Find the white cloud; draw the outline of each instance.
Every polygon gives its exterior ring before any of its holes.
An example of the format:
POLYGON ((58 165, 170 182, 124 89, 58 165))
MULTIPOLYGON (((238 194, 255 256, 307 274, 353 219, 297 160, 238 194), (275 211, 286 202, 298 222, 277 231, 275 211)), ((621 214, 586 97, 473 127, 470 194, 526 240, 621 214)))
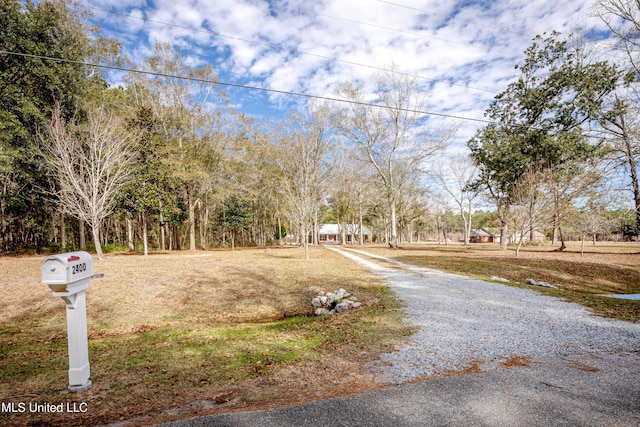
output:
MULTIPOLYGON (((92 4, 166 24, 100 13, 97 19, 112 27, 112 34, 120 34, 140 60, 152 41, 165 41, 192 53, 192 64, 212 63, 222 80, 323 96, 330 95, 336 84, 342 81, 366 81, 376 68, 385 68, 392 62, 401 69, 419 76, 424 86, 431 86, 430 109, 435 112, 480 119, 493 97, 515 78, 514 65, 522 61, 524 52, 536 34, 555 30, 567 33, 580 17, 582 27, 603 30, 603 23, 589 15, 591 0, 560 0, 538 1, 505 0, 498 2, 415 0, 320 0, 313 2, 301 0, 193 0, 189 1, 161 0, 146 4, 144 0, 92 0, 92 4)), ((459 139, 470 137, 481 124, 474 122, 464 122, 459 139)), ((230 102, 241 106, 244 98, 263 101, 264 97, 246 93, 230 102)), ((269 95, 279 105, 286 105, 287 98, 281 95, 269 95)))

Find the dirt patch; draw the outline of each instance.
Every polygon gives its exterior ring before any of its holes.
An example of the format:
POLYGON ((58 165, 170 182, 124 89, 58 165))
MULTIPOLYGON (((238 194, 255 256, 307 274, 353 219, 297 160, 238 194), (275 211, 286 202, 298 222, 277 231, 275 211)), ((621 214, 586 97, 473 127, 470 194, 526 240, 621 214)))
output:
POLYGON ((526 367, 530 366, 531 362, 531 357, 527 356, 512 356, 504 362, 502 364, 503 367, 509 368, 522 367, 526 367))
POLYGON ((601 369, 586 364, 582 362, 572 360, 570 361, 569 362, 571 367, 586 372, 599 372, 600 370, 601 369))
POLYGON ((446 372, 442 374, 432 375, 425 375, 408 382, 409 383, 415 383, 427 380, 457 376, 463 375, 478 374, 483 373, 481 367, 484 362, 476 359, 471 361, 469 366, 464 369, 446 372))

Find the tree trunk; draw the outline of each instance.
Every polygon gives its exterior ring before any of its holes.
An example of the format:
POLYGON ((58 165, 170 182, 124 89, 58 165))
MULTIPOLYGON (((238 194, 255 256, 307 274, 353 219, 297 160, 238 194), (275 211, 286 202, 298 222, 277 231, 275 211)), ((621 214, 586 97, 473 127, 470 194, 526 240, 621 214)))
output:
POLYGON ((66 228, 65 215, 63 210, 60 214, 60 222, 61 244, 61 248, 64 253, 66 250, 67 245, 66 228))
POLYGON ((508 237, 507 232, 508 234, 508 224, 505 220, 501 220, 500 243, 502 251, 503 250, 507 250, 508 241, 508 237))
POLYGON ((165 224, 162 211, 160 213, 160 247, 163 252, 166 248, 165 243, 165 224))
POLYGON ((463 234, 464 246, 467 246, 469 243, 469 233, 470 235, 469 228, 469 222, 464 212, 465 211, 461 211, 461 216, 463 220, 463 234))
POLYGON ((99 233, 100 229, 100 224, 96 224, 92 226, 92 234, 96 251, 98 260, 102 260, 103 258, 103 254, 100 241, 100 237, 99 233))
POLYGON ((131 219, 127 216, 125 220, 127 227, 127 233, 128 251, 132 253, 135 249, 134 242, 134 237, 133 224, 131 219))
POLYGON ((411 220, 407 226, 408 242, 409 244, 413 244, 414 240, 413 238, 414 234, 413 229, 413 220, 411 220))
POLYGON ((524 239, 524 230, 521 230, 520 235, 520 236, 516 249, 516 257, 518 257, 520 252, 521 247, 524 239))
POLYGON ((564 236, 561 227, 558 227, 558 230, 561 242, 561 246, 557 249, 555 250, 558 252, 563 252, 566 247, 564 236))
POLYGON ((360 202, 359 205, 359 244, 362 245, 364 244, 364 240, 363 221, 362 202, 360 202))
POLYGON ((302 238, 302 243, 304 247, 305 255, 305 260, 309 260, 309 253, 308 232, 305 226, 301 225, 300 229, 300 233, 302 238))
POLYGON ((316 209, 315 212, 314 216, 313 229, 312 235, 313 245, 316 246, 318 245, 318 239, 319 241, 318 234, 319 227, 318 220, 318 209, 316 209))
POLYGON ((393 249, 398 249, 397 236, 397 226, 396 211, 395 200, 392 200, 390 204, 391 224, 390 237, 389 246, 393 249))
POLYGON ((187 185, 187 192, 188 212, 189 234, 189 251, 196 251, 195 221, 195 202, 192 195, 191 188, 187 185))
POLYGON ((144 256, 148 258, 148 239, 147 220, 146 213, 141 214, 142 218, 143 240, 144 256))
POLYGON ((86 237, 85 224, 83 220, 82 219, 78 219, 79 225, 79 246, 81 251, 86 251, 87 248, 86 243, 86 237))
POLYGON ((207 246, 207 231, 209 219, 209 209, 205 200, 204 205, 204 209, 202 209, 202 204, 201 207, 200 232, 200 242, 201 250, 206 250, 207 246))
POLYGON ((466 234, 466 244, 469 244, 470 242, 470 235, 472 227, 472 218, 471 205, 471 201, 469 204, 468 218, 466 234))

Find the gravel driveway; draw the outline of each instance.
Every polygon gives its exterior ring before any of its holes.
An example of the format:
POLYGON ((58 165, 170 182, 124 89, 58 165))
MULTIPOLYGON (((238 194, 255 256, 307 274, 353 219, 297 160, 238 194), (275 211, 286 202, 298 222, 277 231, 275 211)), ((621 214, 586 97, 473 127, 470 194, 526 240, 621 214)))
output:
POLYGON ((609 319, 593 316, 582 306, 539 294, 532 290, 517 288, 409 265, 378 256, 373 257, 397 264, 401 268, 391 268, 372 261, 371 255, 361 251, 331 248, 336 251, 370 268, 375 274, 382 276, 404 302, 410 320, 419 327, 410 344, 393 353, 382 355, 381 362, 371 366, 380 381, 388 384, 403 383, 424 376, 430 376, 466 369, 479 362, 482 370, 490 370, 514 357, 527 357, 536 360, 560 356, 605 352, 635 352, 640 350, 640 324, 609 319))
POLYGON ((411 342, 396 352, 383 355, 381 361, 369 366, 379 380, 388 386, 344 397, 314 401, 301 405, 266 410, 212 415, 167 423, 163 427, 223 426, 228 427, 288 427, 294 425, 321 427, 351 426, 410 427, 437 426, 568 426, 640 426, 640 325, 591 316, 584 307, 541 295, 533 291, 496 284, 398 263, 401 269, 385 267, 372 256, 352 250, 331 248, 365 266, 384 279, 406 304, 406 310, 411 321, 419 327, 411 342), (437 376, 444 373, 463 370, 474 365, 481 369, 472 375, 437 376), (509 368, 504 364, 515 357, 525 358, 526 364, 509 368), (423 381, 409 382, 429 375, 437 377, 423 381))

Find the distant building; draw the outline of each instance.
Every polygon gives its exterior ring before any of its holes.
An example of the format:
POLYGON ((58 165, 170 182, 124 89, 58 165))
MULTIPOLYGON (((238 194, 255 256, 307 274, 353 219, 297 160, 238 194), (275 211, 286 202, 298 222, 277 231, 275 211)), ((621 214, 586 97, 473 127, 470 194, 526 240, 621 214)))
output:
MULTIPOLYGON (((500 243, 501 240, 499 231, 495 232, 488 229, 483 229, 481 230, 471 230, 469 241, 472 243, 500 243)), ((534 231, 533 243, 542 243, 546 240, 546 236, 538 231, 534 231)), ((520 237, 520 233, 506 236, 508 244, 518 244, 520 237)), ((530 243, 530 232, 523 233, 523 243, 530 243)))
POLYGON ((470 243, 493 243, 495 239, 493 234, 489 234, 487 231, 483 230, 471 230, 469 238, 470 243))
MULTIPOLYGON (((541 243, 545 242, 546 238, 544 234, 534 230, 533 237, 533 243, 541 243)), ((521 234, 517 233, 510 237, 510 243, 517 244, 520 240, 520 235, 521 234)), ((522 243, 530 243, 530 232, 525 232, 522 236, 522 243)))
MULTIPOLYGON (((318 233, 318 238, 320 243, 340 243, 343 230, 343 226, 344 228, 346 243, 351 243, 358 242, 360 237, 360 227, 356 224, 348 224, 344 225, 338 224, 324 224, 320 226, 318 233)), ((372 232, 368 227, 364 226, 362 227, 363 243, 370 243, 372 240, 372 232)))

